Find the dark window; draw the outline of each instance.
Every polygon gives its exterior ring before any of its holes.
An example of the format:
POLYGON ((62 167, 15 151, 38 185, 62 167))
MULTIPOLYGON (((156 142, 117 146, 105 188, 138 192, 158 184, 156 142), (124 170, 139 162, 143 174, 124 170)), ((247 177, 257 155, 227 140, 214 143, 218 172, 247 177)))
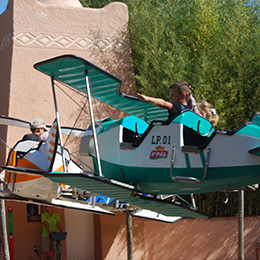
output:
POLYGON ((208 138, 209 137, 203 136, 202 136, 192 129, 185 126, 184 127, 184 145, 193 146, 201 146, 205 143, 208 138))
POLYGON ((37 221, 41 221, 41 215, 39 213, 39 205, 33 204, 27 204, 27 221, 30 222, 37 221))

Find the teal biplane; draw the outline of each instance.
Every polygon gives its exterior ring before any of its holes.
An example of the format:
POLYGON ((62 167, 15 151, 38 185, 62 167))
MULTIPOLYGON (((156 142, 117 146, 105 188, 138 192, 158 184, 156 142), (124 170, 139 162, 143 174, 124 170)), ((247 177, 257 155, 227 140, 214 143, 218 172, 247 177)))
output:
MULTIPOLYGON (((7 165, 3 167, 5 171, 38 175, 55 183, 60 183, 83 190, 103 195, 116 200, 125 202, 129 206, 136 209, 146 209, 168 216, 197 217, 208 217, 208 215, 199 211, 194 203, 188 203, 179 195, 232 190, 259 183, 260 179, 260 115, 255 113, 250 121, 233 131, 216 130, 206 119, 188 110, 181 111, 172 118, 168 118, 168 112, 164 109, 156 107, 148 103, 140 102, 136 97, 121 93, 121 80, 117 77, 79 57, 71 55, 63 55, 35 64, 33 68, 51 77, 56 113, 57 131, 60 141, 56 140, 57 147, 54 162, 59 156, 59 162, 57 168, 49 167, 37 169, 7 165), (61 143, 61 132, 55 94, 55 86, 58 82, 87 94, 91 119, 91 124, 81 137, 80 150, 80 160, 83 165, 69 169, 67 164, 69 153, 61 143), (130 115, 119 119, 106 118, 101 120, 96 120, 93 113, 92 98, 97 99, 130 115)), ((33 161, 30 150, 23 158, 33 161)))

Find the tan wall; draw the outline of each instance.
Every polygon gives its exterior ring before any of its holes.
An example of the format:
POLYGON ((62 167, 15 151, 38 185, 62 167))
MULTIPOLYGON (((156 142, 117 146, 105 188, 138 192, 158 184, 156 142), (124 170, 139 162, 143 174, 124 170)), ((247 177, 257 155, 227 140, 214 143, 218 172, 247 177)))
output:
MULTIPOLYGON (((134 260, 157 260, 167 260, 238 260, 238 220, 233 216, 228 218, 196 219, 184 219, 172 224, 137 218, 133 218, 133 234, 134 260)), ((102 248, 98 259, 116 260, 117 259, 127 259, 126 222, 126 215, 120 212, 116 217, 108 216, 95 217, 100 224, 100 228, 99 233, 101 238, 99 246, 102 248)), ((245 242, 245 259, 250 260, 255 259, 255 246, 256 242, 260 241, 260 217, 245 217, 245 224, 244 238, 245 242)))
MULTIPOLYGON (((45 5, 35 0, 14 0, 15 7, 13 29, 13 47, 13 52, 11 70, 11 85, 9 109, 8 115, 29 120, 39 117, 43 118, 46 122, 51 123, 54 119, 54 109, 50 82, 49 78, 33 69, 33 64, 40 61, 60 55, 67 54, 72 54, 80 56, 87 59, 95 64, 124 79, 125 86, 129 86, 131 67, 129 64, 130 49, 127 37, 127 28, 128 16, 126 4, 118 3, 111 4, 102 9, 90 9, 74 7, 68 8, 45 5)), ((61 90, 57 89, 57 95, 61 121, 62 125, 73 125, 80 112, 80 107, 74 104, 70 98, 64 94, 61 90)), ((21 129, 9 128, 7 140, 10 145, 13 145, 21 134, 21 129)), ((98 103, 100 117, 108 116, 108 106, 98 103)), ((75 125, 80 127, 88 125, 89 120, 84 117, 75 125)), ((82 104, 86 101, 77 95, 70 93, 67 93, 82 104)), ((117 111, 114 116, 119 116, 117 111)), ((11 0, 9 6, 13 3, 11 0)))
POLYGON ((65 229, 68 234, 66 241, 67 245, 67 259, 80 259, 95 260, 94 231, 93 218, 93 214, 88 213, 86 212, 70 210, 66 209, 65 214, 66 224, 65 229))

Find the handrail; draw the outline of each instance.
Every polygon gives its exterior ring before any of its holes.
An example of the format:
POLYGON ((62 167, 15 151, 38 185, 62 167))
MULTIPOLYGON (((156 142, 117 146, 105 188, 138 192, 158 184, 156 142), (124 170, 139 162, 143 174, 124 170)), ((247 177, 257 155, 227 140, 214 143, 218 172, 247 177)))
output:
POLYGON ((173 167, 174 163, 175 155, 175 148, 174 150, 174 154, 172 154, 171 166, 170 173, 171 178, 173 181, 187 183, 195 183, 199 184, 205 181, 207 176, 208 166, 209 164, 210 148, 207 149, 206 161, 204 167, 204 174, 202 179, 200 180, 194 177, 178 176, 172 176, 173 167))
POLYGON ((197 133, 201 135, 202 137, 207 136, 209 135, 213 128, 213 126, 211 127, 209 131, 205 134, 201 134, 199 130, 199 126, 201 121, 199 119, 197 126, 197 133))
POLYGON ((175 154, 176 146, 173 146, 172 151, 171 162, 170 167, 171 165, 170 170, 170 176, 172 180, 173 178, 172 173, 175 160, 175 154))

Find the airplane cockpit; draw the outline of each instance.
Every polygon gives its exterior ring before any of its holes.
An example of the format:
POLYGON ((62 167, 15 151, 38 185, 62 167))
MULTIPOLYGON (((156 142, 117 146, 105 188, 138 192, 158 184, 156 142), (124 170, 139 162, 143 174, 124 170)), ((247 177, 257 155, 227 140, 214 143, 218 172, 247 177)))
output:
POLYGON ((180 135, 182 140, 180 142, 183 147, 183 152, 187 152, 190 150, 194 151, 203 149, 208 143, 214 135, 215 130, 211 124, 208 120, 192 112, 187 110, 182 112, 173 118, 166 121, 161 121, 159 120, 153 121, 149 124, 142 120, 134 116, 131 116, 123 118, 121 123, 121 132, 120 149, 134 149, 140 146, 144 139, 149 134, 153 127, 158 125, 165 126, 170 125, 170 123, 174 123, 180 126, 181 135, 180 135))

